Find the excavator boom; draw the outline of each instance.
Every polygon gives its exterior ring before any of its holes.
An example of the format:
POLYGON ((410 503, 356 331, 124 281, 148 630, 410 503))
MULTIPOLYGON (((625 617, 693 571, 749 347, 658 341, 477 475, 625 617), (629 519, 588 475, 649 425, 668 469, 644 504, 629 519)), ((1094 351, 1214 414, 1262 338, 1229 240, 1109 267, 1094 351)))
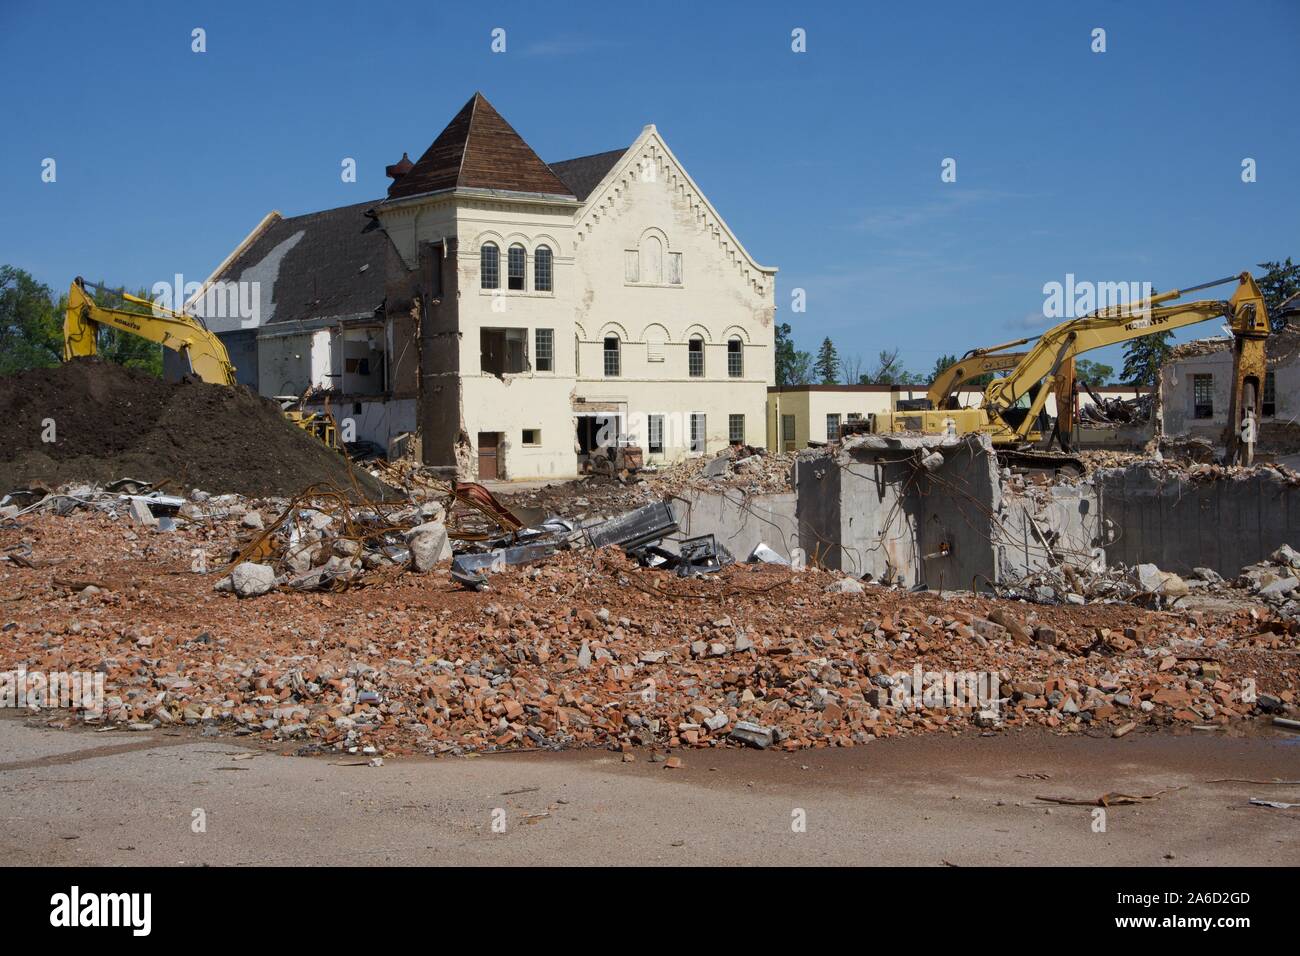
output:
POLYGON ((101 326, 115 328, 157 343, 183 355, 187 360, 191 374, 208 383, 230 385, 236 384, 235 369, 222 342, 195 317, 163 308, 140 298, 123 293, 126 300, 151 307, 149 313, 127 311, 99 305, 88 290, 97 288, 77 276, 70 288, 64 326, 64 359, 95 355, 97 351, 96 331, 101 326))
POLYGON ((1228 319, 1234 339, 1234 380, 1226 442, 1229 460, 1236 460, 1241 450, 1241 432, 1247 414, 1257 421, 1261 414, 1266 342, 1269 332, 1268 308, 1253 275, 1246 273, 1189 288, 1153 295, 1139 302, 1111 306, 1062 323, 1042 334, 1005 377, 995 379, 986 386, 980 409, 944 409, 955 380, 977 361, 994 361, 1011 357, 1004 350, 1026 340, 967 353, 971 361, 948 368, 931 389, 932 411, 898 411, 872 417, 872 431, 985 432, 1001 447, 1018 447, 1041 437, 1035 428, 1048 396, 1069 386, 1072 393, 1073 363, 1078 355, 1099 348, 1173 330, 1216 318, 1228 319), (1173 303, 1188 293, 1234 281, 1238 284, 1230 299, 1173 303))

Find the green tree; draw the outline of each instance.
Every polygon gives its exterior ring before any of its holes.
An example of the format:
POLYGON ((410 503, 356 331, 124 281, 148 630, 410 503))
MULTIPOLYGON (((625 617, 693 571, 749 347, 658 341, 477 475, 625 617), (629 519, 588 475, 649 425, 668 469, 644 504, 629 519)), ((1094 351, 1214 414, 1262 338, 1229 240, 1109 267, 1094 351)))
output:
POLYGON ((836 384, 839 376, 839 359, 834 344, 827 336, 820 347, 814 366, 816 372, 820 379, 822 384, 836 384))
POLYGON ((792 385, 807 385, 812 383, 813 375, 813 358, 810 352, 800 350, 794 352, 789 369, 789 381, 785 384, 792 385))
POLYGON ((1138 386, 1155 387, 1161 366, 1167 361, 1172 350, 1172 331, 1144 336, 1130 341, 1124 352, 1124 364, 1121 376, 1122 382, 1138 386))
POLYGON ((1076 370, 1076 379, 1085 382, 1094 387, 1109 385, 1114 374, 1114 370, 1111 366, 1085 359, 1078 359, 1075 364, 1076 370))
POLYGON ((872 371, 861 376, 859 380, 860 384, 881 384, 894 385, 927 384, 924 376, 906 369, 902 366, 899 348, 891 351, 883 350, 879 352, 877 364, 872 371))
POLYGON ((9 265, 0 266, 0 374, 8 375, 24 369, 57 365, 62 356, 61 314, 55 311, 50 289, 23 270, 9 265))
POLYGON ((949 367, 958 361, 958 356, 951 354, 944 354, 937 359, 930 374, 930 381, 932 382, 936 379, 949 367))
POLYGON ((775 381, 778 386, 785 386, 796 384, 791 376, 796 354, 792 338, 792 331, 789 323, 781 323, 775 326, 775 381))
POLYGON ((1270 323, 1273 331, 1279 331, 1285 323, 1280 313, 1280 306, 1286 299, 1300 291, 1300 264, 1293 264, 1289 256, 1284 263, 1272 262, 1259 263, 1259 268, 1266 270, 1266 274, 1257 280, 1270 315, 1270 323))
MULTIPOLYGON (((106 361, 132 368, 143 370, 157 377, 162 377, 162 346, 136 335, 109 327, 101 327, 98 332, 97 341, 98 354, 106 361)), ((109 288, 101 282, 95 300, 102 306, 143 314, 150 314, 149 307, 124 299, 120 292, 104 291, 109 288)), ((60 300, 58 311, 60 316, 66 308, 66 294, 60 300)), ((149 296, 145 289, 133 293, 136 297, 148 300, 149 296)))

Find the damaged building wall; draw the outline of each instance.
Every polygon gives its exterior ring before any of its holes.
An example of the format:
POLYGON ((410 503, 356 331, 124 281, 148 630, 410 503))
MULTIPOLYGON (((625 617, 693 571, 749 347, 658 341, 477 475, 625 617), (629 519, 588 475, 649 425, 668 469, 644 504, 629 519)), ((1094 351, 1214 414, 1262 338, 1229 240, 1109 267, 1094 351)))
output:
POLYGON ((740 561, 745 560, 759 543, 763 543, 783 557, 789 558, 793 548, 798 546, 797 496, 793 493, 765 494, 749 494, 737 489, 715 492, 690 489, 671 500, 670 504, 684 536, 689 537, 711 534, 740 561))
POLYGON ((860 436, 847 440, 834 452, 800 457, 795 469, 800 542, 810 563, 908 586, 924 585, 934 589, 970 588, 980 577, 990 581, 995 576, 995 522, 1002 494, 996 459, 986 435, 954 439, 914 436, 860 436))
POLYGON ((1123 469, 1109 469, 1097 473, 1093 479, 1099 493, 1100 510, 1111 538, 1103 543, 1109 564, 1156 563, 1161 569, 1186 575, 1196 567, 1209 567, 1225 577, 1235 577, 1243 566, 1262 560, 1282 545, 1300 541, 1300 488, 1276 469, 1262 468, 1238 475, 1204 480, 1152 466, 1136 465, 1123 469))

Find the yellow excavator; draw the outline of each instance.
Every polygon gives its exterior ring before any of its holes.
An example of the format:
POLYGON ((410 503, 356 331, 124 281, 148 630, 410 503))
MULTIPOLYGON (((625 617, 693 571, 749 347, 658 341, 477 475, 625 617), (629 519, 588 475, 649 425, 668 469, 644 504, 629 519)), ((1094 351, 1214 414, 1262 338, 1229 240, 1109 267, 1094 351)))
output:
MULTIPOLYGON (((1073 377, 1074 358, 1091 350, 1219 318, 1227 319, 1234 339, 1233 380, 1226 439, 1228 461, 1248 460, 1253 452, 1254 428, 1262 413, 1262 389, 1265 373, 1266 343, 1270 327, 1265 301, 1253 275, 1244 271, 1238 275, 1150 296, 1137 302, 1114 305, 1062 323, 1042 334, 1006 376, 987 383, 980 406, 972 408, 934 407, 902 410, 869 416, 868 429, 874 433, 919 432, 937 434, 987 433, 997 449, 1022 449, 1043 440, 1038 425, 1047 397, 1073 377), (1237 287, 1229 299, 1174 302, 1189 293, 1236 281, 1237 287)), ((1017 342, 982 350, 986 358, 1021 342, 1017 342)))
MULTIPOLYGON (((75 278, 69 290, 64 326, 64 360, 97 355, 97 333, 100 327, 108 327, 139 336, 181 354, 185 358, 189 375, 205 383, 236 386, 236 370, 222 341, 204 325, 201 319, 183 312, 179 312, 122 291, 104 289, 79 277, 75 278), (96 302, 92 292, 110 293, 130 302, 147 308, 147 313, 103 306, 96 302)), ((333 449, 339 450, 336 425, 331 415, 305 412, 299 402, 281 406, 286 418, 333 449)))

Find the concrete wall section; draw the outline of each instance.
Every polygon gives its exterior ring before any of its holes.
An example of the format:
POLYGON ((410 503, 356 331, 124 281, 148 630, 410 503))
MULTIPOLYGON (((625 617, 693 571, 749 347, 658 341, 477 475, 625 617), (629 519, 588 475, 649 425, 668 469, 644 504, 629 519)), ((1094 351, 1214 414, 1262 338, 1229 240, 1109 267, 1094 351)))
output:
POLYGON ((764 543, 787 559, 799 541, 795 494, 746 495, 738 490, 728 490, 724 492, 692 491, 669 502, 685 536, 690 537, 711 534, 733 554, 737 561, 744 562, 758 543, 764 543))
POLYGON ((1151 562, 1168 571, 1185 574, 1198 566, 1210 567, 1225 576, 1236 576, 1243 566, 1260 560, 1282 545, 1300 543, 1300 490, 1275 471, 1263 468, 1244 477, 1199 482, 1139 465, 1127 469, 1102 471, 1093 477, 1099 491, 1101 516, 1115 528, 1115 539, 1104 546, 1108 562, 1130 564, 1151 562))

